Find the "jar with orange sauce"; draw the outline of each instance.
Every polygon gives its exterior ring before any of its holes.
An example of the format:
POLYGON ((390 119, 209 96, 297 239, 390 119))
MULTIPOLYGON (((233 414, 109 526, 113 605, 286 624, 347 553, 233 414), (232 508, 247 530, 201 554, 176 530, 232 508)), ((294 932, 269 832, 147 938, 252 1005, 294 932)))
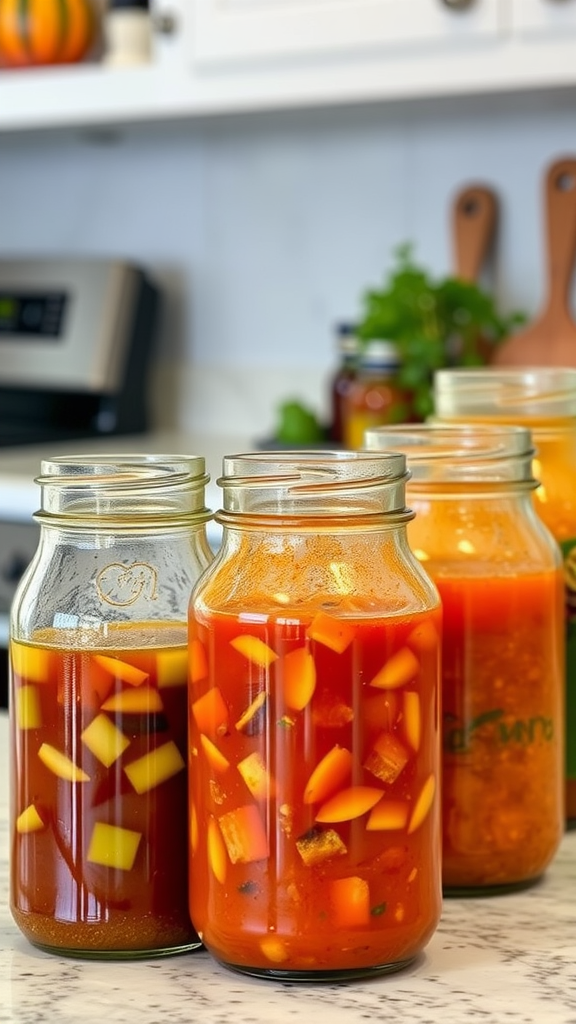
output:
POLYGON ((539 516, 560 544, 564 561, 566 644, 566 675, 565 798, 567 827, 576 828, 576 368, 523 367, 506 369, 482 368, 437 371, 434 380, 434 399, 437 418, 444 422, 485 422, 519 424, 530 429, 536 450, 533 473, 541 485, 534 491, 534 504, 539 516))
POLYGON ((437 926, 441 907, 439 806, 439 669, 440 613, 438 593, 406 542, 405 460, 402 454, 311 451, 255 453, 225 457, 222 476, 223 508, 216 516, 224 531, 220 551, 193 591, 190 609, 190 913, 207 950, 224 965, 255 976, 311 981, 378 975, 407 965, 424 947, 437 926))
POLYGON ((552 535, 535 514, 531 496, 536 486, 531 467, 533 452, 529 430, 510 426, 429 424, 371 430, 365 437, 370 451, 392 449, 405 453, 412 476, 407 489, 408 502, 416 514, 408 529, 410 545, 438 586, 443 606, 442 701, 443 741, 442 776, 443 888, 447 895, 481 895, 504 892, 530 885, 543 873, 557 850, 563 832, 564 644, 563 589, 560 553, 552 535))

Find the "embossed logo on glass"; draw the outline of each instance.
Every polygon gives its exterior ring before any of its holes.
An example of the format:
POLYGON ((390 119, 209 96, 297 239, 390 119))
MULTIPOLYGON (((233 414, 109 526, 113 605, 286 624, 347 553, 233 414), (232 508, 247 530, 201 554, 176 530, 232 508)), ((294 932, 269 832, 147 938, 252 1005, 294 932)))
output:
POLYGON ((130 565, 123 565, 119 563, 112 563, 101 570, 96 578, 96 584, 100 598, 105 602, 117 606, 127 606, 132 604, 143 597, 149 600, 155 600, 157 596, 157 572, 150 564, 142 562, 135 562, 130 565))

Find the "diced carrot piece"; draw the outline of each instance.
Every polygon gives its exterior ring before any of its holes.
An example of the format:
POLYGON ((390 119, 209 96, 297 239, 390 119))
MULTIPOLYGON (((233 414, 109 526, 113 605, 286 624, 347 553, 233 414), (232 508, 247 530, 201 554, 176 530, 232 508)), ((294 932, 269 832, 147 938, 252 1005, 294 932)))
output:
POLYGON ((206 736, 206 735, 200 734, 200 743, 211 766, 217 773, 222 774, 230 767, 230 763, 213 742, 206 736))
POLYGON ((219 824, 231 863, 247 863, 267 859, 269 855, 269 849, 266 831, 259 810, 255 804, 241 806, 219 817, 219 824))
POLYGON ((267 698, 267 694, 265 690, 261 690, 249 705, 235 724, 235 729, 238 731, 245 731, 257 714, 265 705, 267 698))
POLYGON ((435 627, 431 621, 423 621, 412 631, 407 638, 407 644, 419 653, 430 653, 439 648, 439 636, 435 627))
POLYGON ((141 685, 149 678, 149 674, 129 663, 114 657, 99 655, 94 655, 92 660, 107 672, 115 679, 132 686, 137 687, 141 685))
POLYGON ((19 814, 16 820, 16 831, 20 834, 26 834, 32 832, 41 830, 45 828, 45 823, 42 818, 35 805, 31 803, 19 814))
POLYGON ((420 664, 414 653, 407 647, 403 647, 394 653, 370 682, 371 686, 381 689, 396 689, 413 681, 420 669, 420 664))
POLYGON ((316 821, 333 823, 355 819, 370 810, 382 797, 383 791, 374 787, 360 786, 352 786, 339 792, 323 804, 316 815, 316 821))
POLYGON ((211 816, 208 823, 207 838, 207 842, 208 862, 215 877, 222 885, 225 882, 227 869, 227 853, 220 829, 216 820, 211 816))
POLYGON ((369 726, 388 731, 392 730, 399 716, 401 704, 400 694, 393 690, 388 690, 367 698, 363 703, 363 715, 365 723, 369 726))
POLYGON ((190 821, 189 828, 191 849, 193 853, 197 852, 199 844, 199 836, 198 817, 195 805, 192 803, 190 811, 190 821))
POLYGON ((284 942, 275 936, 267 936, 259 942, 261 951, 267 959, 273 963, 279 964, 284 962, 288 959, 289 955, 288 951, 284 942))
POLYGON ((424 784, 416 801, 413 809, 408 828, 408 833, 412 833, 418 829, 427 816, 432 806, 434 798, 436 786, 434 775, 430 775, 424 784))
POLYGON ((166 650, 159 652, 156 657, 156 673, 157 685, 159 689, 170 687, 178 687, 187 685, 188 677, 188 669, 189 659, 187 650, 177 648, 173 650, 166 650))
POLYGON ((335 856, 347 854, 347 847, 337 832, 332 829, 323 830, 315 828, 296 840, 296 847, 305 865, 311 867, 335 856))
POLYGON ((42 649, 30 647, 11 639, 9 646, 12 669, 14 673, 30 682, 44 683, 50 681, 50 651, 42 649))
POLYGON ((331 881, 329 887, 331 911, 331 919, 335 926, 343 928, 358 927, 368 925, 370 921, 370 893, 367 881, 357 876, 352 876, 331 881))
POLYGON ((255 751, 239 762, 237 767, 249 790, 256 799, 266 799, 273 795, 275 791, 274 781, 271 778, 267 768, 259 752, 255 751))
POLYGON ((208 674, 208 660, 205 648, 202 642, 194 637, 189 644, 189 679, 191 683, 196 683, 206 678, 208 674))
POLYGON ((150 714, 163 710, 163 704, 158 690, 143 686, 133 689, 123 690, 106 699, 100 708, 104 711, 123 713, 150 714))
POLYGON ((229 712, 219 687, 212 687, 207 692, 192 703, 192 712, 199 730, 213 739, 228 732, 229 712))
POLYGON ((142 835, 140 832, 102 822, 96 822, 93 829, 87 855, 88 861, 120 870, 131 870, 133 866, 142 835))
POLYGON ((90 781, 89 775, 66 756, 48 743, 43 743, 39 749, 38 755, 43 764, 58 777, 67 781, 74 782, 85 782, 90 781))
POLYGON ((177 774, 185 768, 185 763, 179 750, 174 741, 168 741, 133 761, 124 768, 124 772, 130 781, 135 791, 140 795, 154 788, 177 774))
POLYGON ((303 800, 306 805, 326 800, 331 794, 341 787, 351 774, 353 760, 351 752, 346 748, 335 745, 318 763, 310 776, 304 790, 303 800))
POLYGON ((387 783, 392 783, 397 779, 409 760, 409 754, 399 740, 391 733, 383 732, 376 740, 364 763, 364 767, 379 779, 387 783))
POLYGON ((254 664, 261 668, 267 668, 279 657, 274 651, 260 639, 248 634, 242 634, 230 641, 232 647, 254 664))
POLYGON ((419 749, 421 737, 421 708, 419 694, 414 691, 405 691, 403 704, 404 724, 404 733, 409 744, 415 752, 419 749))
POLYGON ((19 729, 23 730, 36 729, 40 727, 42 722, 40 699, 37 687, 34 685, 24 685, 15 690, 15 701, 16 723, 19 729))
POLYGON ((366 824, 367 831, 386 830, 397 830, 405 828, 408 820, 408 813, 409 809, 408 804, 404 801, 394 801, 383 798, 371 811, 366 824))
POLYGON ((306 632, 308 637, 312 640, 322 644, 337 653, 343 653, 352 641, 356 633, 356 627, 343 619, 328 615, 322 611, 318 611, 314 617, 306 632))
POLYGON ((316 685, 316 667, 313 657, 304 646, 288 653, 282 660, 281 666, 284 701, 289 708, 296 711, 300 711, 304 709, 312 698, 316 685))

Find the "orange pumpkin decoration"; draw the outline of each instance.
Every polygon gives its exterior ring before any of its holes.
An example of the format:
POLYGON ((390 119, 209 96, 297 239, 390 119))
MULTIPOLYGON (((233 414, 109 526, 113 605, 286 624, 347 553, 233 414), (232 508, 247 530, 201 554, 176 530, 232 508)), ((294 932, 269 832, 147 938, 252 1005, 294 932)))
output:
POLYGON ((80 62, 86 54, 94 39, 95 19, 90 0, 0 0, 0 62, 6 66, 19 67, 80 62))

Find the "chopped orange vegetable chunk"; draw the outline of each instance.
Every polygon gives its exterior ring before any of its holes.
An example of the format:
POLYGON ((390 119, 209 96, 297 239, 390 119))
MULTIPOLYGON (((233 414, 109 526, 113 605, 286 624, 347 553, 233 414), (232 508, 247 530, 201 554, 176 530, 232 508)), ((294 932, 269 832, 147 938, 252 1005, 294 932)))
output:
POLYGON ((428 653, 432 652, 439 647, 439 636, 432 622, 428 621, 423 621, 410 633, 407 639, 407 644, 419 653, 428 653))
POLYGON ((218 687, 213 687, 192 703, 192 712, 199 730, 213 739, 218 736, 224 735, 228 730, 229 714, 227 706, 218 687))
POLYGON ((230 641, 232 647, 247 658, 251 662, 262 668, 267 668, 279 657, 274 651, 260 639, 254 636, 247 634, 242 634, 230 641))
POLYGON ((365 722, 370 726, 389 731, 393 729, 399 715, 401 706, 401 694, 393 690, 387 690, 372 696, 368 696, 363 704, 363 713, 365 722))
POLYGON ((267 859, 269 855, 269 848, 267 836, 263 821, 257 806, 253 804, 241 806, 219 817, 219 824, 231 863, 247 863, 267 859))
POLYGON ((436 785, 434 776, 430 775, 424 784, 417 798, 413 809, 408 828, 408 833, 413 833, 423 822, 426 818, 432 806, 435 793, 436 785))
POLYGON ((208 821, 207 840, 208 862, 215 877, 221 884, 225 883, 227 867, 227 856, 226 849, 218 823, 212 816, 208 821))
POLYGON ((420 698, 418 693, 414 691, 406 691, 404 694, 403 708, 404 720, 404 733, 409 744, 415 752, 419 749, 421 737, 421 711, 420 698))
POLYGON ((189 827, 191 848, 193 853, 196 853, 199 845, 199 837, 198 816, 195 805, 192 803, 190 810, 190 822, 189 827))
POLYGON ((208 661, 205 648, 201 641, 194 637, 189 644, 189 678, 191 683, 196 683, 207 677, 208 673, 208 661))
POLYGON ((391 733, 383 732, 376 740, 364 763, 364 767, 379 779, 390 784, 396 780, 408 762, 409 754, 399 740, 391 733))
POLYGON ((111 657, 102 655, 94 655, 93 658, 96 663, 114 678, 134 687, 140 686, 143 682, 149 678, 149 673, 145 672, 131 664, 115 657, 111 657))
POLYGON ((150 714, 163 710, 162 700, 157 690, 143 686, 133 689, 120 691, 105 700, 101 707, 103 711, 125 713, 150 714))
POLYGON ((357 628, 343 619, 334 617, 320 611, 316 613, 307 631, 307 635, 310 639, 320 643, 339 654, 344 652, 354 638, 357 628))
POLYGON ((311 804, 317 802, 324 801, 348 779, 351 773, 353 760, 351 752, 346 748, 335 745, 321 760, 316 766, 309 778, 304 790, 303 800, 305 804, 311 804))
POLYGON ((230 763, 213 742, 206 736, 206 735, 200 734, 200 743, 212 768, 218 773, 221 774, 228 770, 230 763))
POLYGON ((291 709, 297 711, 303 710, 312 698, 316 685, 316 669, 313 657, 304 646, 288 653, 283 659, 281 663, 284 699, 287 706, 291 709))
POLYGON ((383 798, 371 811, 366 824, 367 831, 388 830, 396 830, 405 828, 408 820, 409 805, 404 801, 390 800, 383 798))
POLYGON ((249 790, 256 799, 268 799, 275 791, 274 783, 270 776, 267 768, 259 752, 255 751, 239 762, 237 767, 249 790))
POLYGON ((369 811, 381 798, 383 794, 381 790, 374 787, 360 786, 352 786, 339 792, 325 803, 321 807, 316 815, 316 821, 323 822, 340 822, 354 819, 369 811))
POLYGON ((368 882, 357 875, 333 880, 330 884, 331 919, 336 926, 344 928, 365 926, 370 923, 370 892, 368 882))
POLYGON ((370 682, 371 686, 381 689, 396 689, 413 681, 420 669, 420 664, 414 653, 407 647, 403 647, 392 655, 370 682))
POLYGON ((275 936, 268 936, 260 941, 260 948, 265 957, 270 961, 277 964, 285 962, 288 958, 289 954, 284 942, 275 936))

